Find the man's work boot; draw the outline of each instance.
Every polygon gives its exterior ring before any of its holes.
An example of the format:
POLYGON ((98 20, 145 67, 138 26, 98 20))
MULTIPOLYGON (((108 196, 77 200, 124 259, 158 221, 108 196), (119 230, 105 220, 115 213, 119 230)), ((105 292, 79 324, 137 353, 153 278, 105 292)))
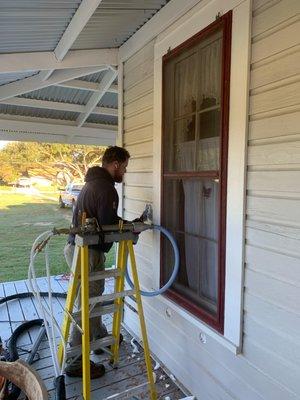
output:
MULTIPOLYGON (((65 369, 65 372, 68 377, 77 377, 82 378, 82 362, 81 357, 80 359, 75 361, 74 363, 70 363, 65 369)), ((90 375, 91 379, 94 379, 102 377, 105 373, 105 368, 103 364, 97 364, 92 361, 90 361, 90 375)))
MULTIPOLYGON (((94 354, 96 355, 100 355, 104 353, 104 350, 101 348, 94 350, 94 354)), ((123 341, 123 336, 120 332, 119 342, 119 346, 123 341)), ((110 350, 111 346, 107 346, 108 350, 110 350)))

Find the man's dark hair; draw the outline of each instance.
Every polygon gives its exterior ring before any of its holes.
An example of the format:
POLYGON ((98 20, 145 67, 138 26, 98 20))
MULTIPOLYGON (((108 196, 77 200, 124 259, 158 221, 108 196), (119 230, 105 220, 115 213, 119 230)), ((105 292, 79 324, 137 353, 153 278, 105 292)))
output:
POLYGON ((124 162, 130 158, 130 155, 128 151, 124 148, 116 146, 111 146, 106 149, 102 158, 102 164, 105 165, 109 164, 115 161, 119 161, 117 162, 122 163, 124 162))

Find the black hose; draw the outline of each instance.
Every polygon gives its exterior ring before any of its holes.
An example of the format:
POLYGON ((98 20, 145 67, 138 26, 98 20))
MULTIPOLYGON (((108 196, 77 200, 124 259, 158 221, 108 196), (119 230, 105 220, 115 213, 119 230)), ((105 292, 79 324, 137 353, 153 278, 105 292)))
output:
MULTIPOLYGON (((44 320, 42 319, 36 319, 29 321, 27 321, 17 327, 12 334, 11 338, 9 339, 8 346, 9 357, 10 361, 16 361, 19 357, 17 346, 17 341, 19 337, 24 331, 28 330, 34 326, 43 326, 44 320)), ((54 381, 55 389, 56 400, 66 400, 65 383, 63 374, 60 376, 56 377, 54 381)), ((35 296, 30 292, 23 293, 15 294, 0 299, 0 304, 16 299, 28 298, 35 296)), ((21 392, 21 391, 15 384, 11 384, 12 389, 10 391, 7 400, 17 400, 21 392)), ((66 293, 57 292, 53 292, 52 295, 53 297, 66 298, 66 293)), ((48 297, 50 293, 46 292, 40 292, 41 297, 48 297)), ((103 302, 103 305, 108 305, 113 304, 113 301, 103 302)))
MULTIPOLYGON (((8 346, 9 358, 10 361, 15 361, 19 359, 19 355, 17 347, 17 340, 22 334, 24 332, 35 326, 42 326, 45 320, 41 319, 35 319, 30 321, 27 321, 17 327, 12 334, 8 342, 8 346)), ((20 299, 24 298, 33 297, 33 293, 27 292, 26 293, 14 294, 0 299, 0 304, 16 299, 20 299)), ((11 389, 7 397, 7 400, 17 400, 21 392, 20 388, 13 384, 11 384, 11 389)), ((60 381, 59 385, 60 389, 57 393, 61 392, 61 397, 56 397, 56 400, 65 400, 65 389, 61 388, 65 381, 60 381)), ((66 298, 66 294, 59 292, 55 292, 51 295, 55 297, 66 298)), ((48 297, 50 293, 46 292, 40 292, 41 297, 48 297)), ((60 396, 59 394, 55 396, 60 396)))
MULTIPOLYGON (((14 294, 0 299, 0 304, 16 299, 20 299, 25 298, 32 297, 35 295, 31 292, 26 292, 24 293, 14 294)), ((57 292, 53 292, 52 295, 53 296, 55 297, 66 298, 66 293, 57 292)), ((50 293, 46 292, 40 292, 40 295, 43 297, 48 297, 50 293)))
POLYGON ((55 400, 66 400, 65 380, 65 376, 63 375, 59 375, 61 376, 56 377, 54 381, 55 393, 55 400))
POLYGON ((8 345, 8 349, 9 353, 10 361, 15 361, 19 359, 19 356, 17 346, 17 341, 19 337, 20 336, 21 336, 23 332, 27 331, 31 328, 35 326, 42 326, 44 321, 42 320, 44 319, 33 319, 35 320, 27 321, 17 327, 12 334, 9 340, 8 345))
MULTIPOLYGON (((28 321, 20 325, 15 329, 10 338, 8 343, 9 361, 15 361, 19 359, 19 356, 17 346, 17 341, 20 335, 34 326, 42 326, 44 321, 41 319, 33 319, 35 320, 28 321)), ((17 386, 12 383, 11 385, 11 389, 7 397, 7 400, 17 400, 21 392, 21 389, 17 386)))

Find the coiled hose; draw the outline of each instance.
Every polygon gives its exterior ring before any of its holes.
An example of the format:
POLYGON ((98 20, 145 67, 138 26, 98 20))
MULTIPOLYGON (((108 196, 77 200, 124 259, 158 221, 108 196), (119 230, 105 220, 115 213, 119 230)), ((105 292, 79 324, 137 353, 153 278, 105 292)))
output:
MULTIPOLYGON (((158 225, 150 225, 148 229, 157 230, 164 234, 170 240, 174 253, 174 264, 171 276, 167 283, 159 289, 154 291, 145 291, 141 290, 141 295, 148 297, 153 297, 164 293, 173 283, 178 273, 179 269, 180 260, 178 247, 175 239, 171 233, 166 229, 158 225)), ((18 353, 16 343, 17 343, 17 339, 24 331, 29 329, 32 326, 37 325, 41 326, 45 319, 46 321, 45 309, 43 309, 44 319, 39 319, 27 322, 18 327, 14 332, 10 340, 9 347, 9 352, 11 356, 11 360, 13 361, 18 358, 18 353)), ((65 391, 64 378, 61 374, 56 377, 56 400, 65 399, 65 391)), ((10 296, 0 300, 0 304, 6 301, 11 300, 14 298, 19 298, 30 297, 37 294, 32 285, 31 286, 34 293, 27 293, 10 296)), ((33 266, 33 262, 36 254, 35 253, 33 245, 31 255, 31 267, 29 270, 29 280, 35 277, 33 266), (33 276, 31 276, 30 271, 33 276)), ((7 400, 14 400, 18 398, 20 393, 20 389, 14 386, 7 400)), ((53 296, 65 296, 63 293, 52 293, 52 295, 48 293, 39 292, 37 297, 40 298, 47 295, 51 298, 53 296)), ((129 286, 133 288, 134 286, 127 269, 126 270, 125 276, 129 286)), ((49 332, 47 328, 47 332, 50 337, 49 332)), ((37 239, 35 243, 36 245, 37 239)))
MULTIPOLYGON (((179 250, 175 239, 173 235, 166 229, 161 226, 157 225, 151 225, 150 224, 149 229, 153 230, 157 230, 164 234, 169 240, 171 243, 173 248, 175 261, 174 259, 174 262, 173 271, 170 278, 166 284, 164 286, 157 290, 153 291, 145 291, 141 290, 140 292, 142 296, 151 297, 159 295, 165 292, 173 283, 176 278, 177 275, 179 270, 180 259, 179 254, 179 250)), ((128 272, 128 268, 126 268, 126 272, 125 274, 126 280, 130 287, 133 289, 134 285, 130 277, 128 272)))
MULTIPOLYGON (((17 327, 12 334, 8 342, 9 361, 15 361, 19 359, 19 355, 17 345, 18 338, 25 332, 34 327, 41 327, 45 321, 42 319, 35 319, 30 321, 27 321, 17 327)), ((12 300, 17 299, 29 298, 34 296, 33 293, 26 292, 24 293, 14 294, 0 299, 0 305, 12 300)), ((20 388, 13 384, 11 384, 11 388, 7 396, 7 400, 17 400, 19 397, 21 392, 20 388)), ((51 295, 55 297, 66 298, 66 293, 55 292, 51 295)), ((50 293, 46 292, 40 292, 40 297, 48 297, 50 293)), ((62 400, 66 398, 56 393, 56 400, 62 400)), ((64 390, 64 386, 62 390, 57 384, 56 392, 64 390)))

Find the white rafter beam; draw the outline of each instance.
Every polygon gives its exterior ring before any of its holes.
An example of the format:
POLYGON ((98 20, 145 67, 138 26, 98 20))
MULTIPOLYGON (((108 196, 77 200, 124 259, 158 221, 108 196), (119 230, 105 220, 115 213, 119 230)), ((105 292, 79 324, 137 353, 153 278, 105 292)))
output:
POLYGON ((103 0, 82 0, 82 1, 68 26, 59 42, 54 51, 56 58, 61 61, 65 56, 79 35, 82 30, 85 26, 101 2, 103 0))
MULTIPOLYGON (((68 81, 57 84, 57 86, 69 88, 73 89, 77 89, 96 92, 99 90, 99 83, 85 81, 77 79, 76 79, 68 81)), ((108 88, 107 92, 114 93, 118 94, 118 85, 113 84, 108 88)))
POLYGON ((109 48, 107 49, 83 50, 70 50, 61 62, 56 59, 54 52, 34 52, 22 53, 0 54, 0 73, 15 73, 27 71, 37 71, 63 69, 92 67, 102 65, 118 65, 118 48, 109 48))
POLYGON ((85 112, 81 113, 78 117, 77 119, 77 123, 79 127, 83 125, 83 124, 96 107, 99 102, 104 95, 115 79, 117 75, 117 71, 114 69, 109 69, 104 76, 98 87, 98 92, 94 92, 91 96, 85 107, 85 112))
POLYGON ((9 133, 0 129, 0 140, 7 141, 35 142, 48 143, 76 144, 106 146, 115 145, 116 143, 115 139, 111 138, 112 139, 102 138, 100 134, 99 137, 92 137, 74 134, 68 136, 64 134, 38 133, 30 135, 27 133, 21 132, 17 132, 9 133))
POLYGON ((49 69, 51 70, 45 70, 40 72, 40 76, 41 76, 43 81, 45 81, 50 78, 50 77, 55 70, 53 69, 49 69))
POLYGON ((50 123, 18 120, 3 118, 3 113, 0 117, 0 139, 5 140, 39 141, 70 143, 101 144, 104 145, 110 145, 115 144, 117 133, 116 129, 110 129, 103 127, 78 127, 70 124, 61 124, 59 120, 54 120, 50 123))
MULTIPOLYGON (((13 115, 13 116, 8 114, 0 113, 0 120, 12 121, 16 121, 20 122, 21 121, 25 122, 38 123, 46 123, 51 125, 55 124, 58 125, 63 125, 77 127, 76 121, 67 120, 63 120, 50 118, 38 117, 18 115, 13 115)), ((108 130, 113 132, 117 131, 117 127, 116 125, 96 123, 85 123, 83 127, 86 128, 92 128, 108 130)))
POLYGON ((101 67, 97 67, 83 68, 76 68, 68 70, 55 71, 50 78, 44 81, 45 75, 44 71, 37 75, 4 85, 0 87, 0 101, 16 96, 20 95, 36 90, 70 80, 75 79, 79 77, 91 74, 107 69, 106 65, 101 67))
POLYGON ((109 107, 97 107, 93 110, 92 114, 104 115, 111 116, 118 116, 118 109, 109 107))
POLYGON ((73 79, 75 80, 65 81, 67 82, 62 82, 56 85, 57 86, 69 88, 73 89, 77 89, 89 91, 98 91, 99 84, 97 83, 85 81, 77 79, 73 79))
MULTIPOLYGON (((85 111, 85 105, 82 105, 70 103, 60 102, 41 100, 25 98, 15 97, 1 101, 0 100, 0 104, 12 105, 17 106, 36 108, 42 109, 57 110, 76 112, 80 113, 85 111)), ((93 114, 113 116, 118 116, 118 110, 114 108, 104 107, 97 107, 93 110, 93 114)))
POLYGON ((116 84, 111 85, 108 89, 107 92, 114 93, 118 94, 118 85, 116 84))

